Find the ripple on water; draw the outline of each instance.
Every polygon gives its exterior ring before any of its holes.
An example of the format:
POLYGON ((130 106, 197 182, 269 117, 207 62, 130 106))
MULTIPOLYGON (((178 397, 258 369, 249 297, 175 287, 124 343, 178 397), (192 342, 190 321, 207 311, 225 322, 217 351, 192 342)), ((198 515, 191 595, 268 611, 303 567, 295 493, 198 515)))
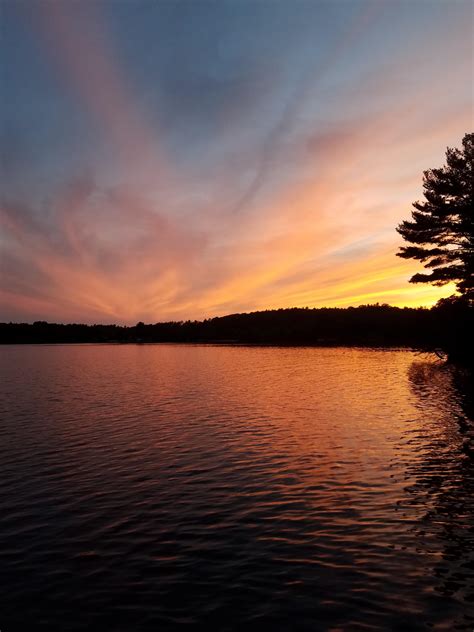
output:
POLYGON ((0 521, 1 629, 138 630, 190 628, 300 630, 444 630, 473 628, 474 568, 474 478, 471 452, 473 429, 464 375, 408 352, 343 349, 212 347, 208 346, 100 346, 4 347, 1 368, 0 521))

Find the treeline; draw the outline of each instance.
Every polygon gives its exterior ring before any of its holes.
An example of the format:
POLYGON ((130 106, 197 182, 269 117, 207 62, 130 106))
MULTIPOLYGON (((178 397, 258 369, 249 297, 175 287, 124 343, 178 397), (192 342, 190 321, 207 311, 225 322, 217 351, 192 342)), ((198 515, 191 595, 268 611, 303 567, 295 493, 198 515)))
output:
POLYGON ((56 324, 40 321, 32 324, 22 323, 0 323, 0 344, 49 343, 151 343, 156 342, 303 345, 396 346, 443 350, 453 356, 472 357, 470 334, 473 308, 463 301, 444 300, 432 309, 398 308, 379 304, 356 307, 311 309, 307 308, 280 309, 224 316, 198 321, 167 322, 151 324, 138 323, 134 326, 70 324, 56 324))

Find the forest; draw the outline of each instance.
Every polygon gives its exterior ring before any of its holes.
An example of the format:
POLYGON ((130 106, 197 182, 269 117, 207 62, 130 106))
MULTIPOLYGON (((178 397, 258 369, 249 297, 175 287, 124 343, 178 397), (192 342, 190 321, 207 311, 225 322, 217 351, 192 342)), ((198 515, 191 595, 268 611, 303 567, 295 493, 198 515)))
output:
POLYGON ((133 326, 125 326, 113 324, 62 324, 39 321, 32 323, 0 323, 0 344, 57 343, 197 343, 334 346, 392 347, 406 347, 436 352, 454 359, 470 363, 473 356, 470 335, 473 308, 463 299, 444 299, 432 308, 400 308, 382 304, 343 308, 298 308, 271 310, 234 314, 197 321, 160 322, 152 324, 140 322, 133 326))

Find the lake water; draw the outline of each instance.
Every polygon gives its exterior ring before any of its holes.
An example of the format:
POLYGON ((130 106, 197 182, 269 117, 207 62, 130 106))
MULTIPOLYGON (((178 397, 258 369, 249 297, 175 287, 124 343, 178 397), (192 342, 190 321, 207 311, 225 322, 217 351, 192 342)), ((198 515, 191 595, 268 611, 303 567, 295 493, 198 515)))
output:
POLYGON ((5 632, 16 630, 111 631, 195 629, 210 630, 405 630, 472 630, 474 626, 474 446, 470 399, 462 375, 430 358, 410 352, 332 348, 273 348, 184 345, 86 345, 78 346, 14 346, 1 348, 0 403, 0 629, 5 632))

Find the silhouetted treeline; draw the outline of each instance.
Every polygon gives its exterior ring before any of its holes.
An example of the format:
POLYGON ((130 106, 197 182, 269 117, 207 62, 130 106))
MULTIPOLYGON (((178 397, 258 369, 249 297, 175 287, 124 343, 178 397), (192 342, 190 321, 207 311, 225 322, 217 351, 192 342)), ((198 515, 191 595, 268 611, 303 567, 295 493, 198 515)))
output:
POLYGON ((324 308, 320 309, 298 308, 273 310, 224 316, 199 321, 169 322, 150 324, 139 323, 131 327, 112 325, 54 324, 41 321, 32 324, 20 323, 0 323, 0 343, 115 343, 185 342, 297 345, 399 346, 443 350, 454 357, 472 358, 472 348, 469 337, 473 309, 465 302, 447 299, 431 309, 398 308, 380 304, 346 308, 324 308))

